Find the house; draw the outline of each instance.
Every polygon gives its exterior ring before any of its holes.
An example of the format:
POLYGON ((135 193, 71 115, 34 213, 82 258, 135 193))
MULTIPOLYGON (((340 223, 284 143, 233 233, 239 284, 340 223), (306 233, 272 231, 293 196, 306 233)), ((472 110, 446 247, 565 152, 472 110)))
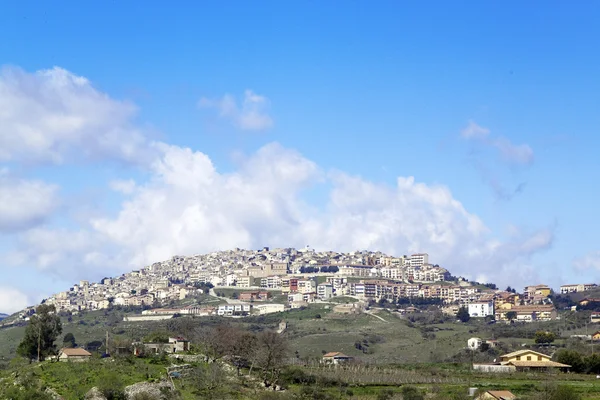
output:
POLYGON ((179 337, 170 337, 169 340, 169 344, 172 345, 172 351, 173 353, 189 351, 189 340, 186 339, 182 337, 178 336, 179 337))
POLYGON ((510 391, 504 390, 492 390, 484 392, 477 397, 477 400, 510 400, 517 399, 516 395, 512 394, 510 391))
POLYGON ((81 348, 64 348, 59 351, 58 360, 62 362, 68 362, 66 361, 77 362, 82 362, 89 361, 91 357, 91 353, 81 348))
POLYGON ((581 306, 585 306, 589 304, 590 303, 600 303, 600 298, 585 298, 581 300, 580 300, 578 304, 581 306))
POLYGON ((531 350, 527 349, 517 351, 500 356, 500 365, 511 365, 515 367, 517 371, 528 370, 544 370, 550 368, 557 368, 566 369, 572 366, 552 361, 550 356, 531 350))
POLYGON ((483 342, 482 339, 475 337, 468 339, 467 344, 468 349, 472 350, 479 349, 481 346, 483 342))
POLYGON ((593 312, 590 317, 590 322, 593 323, 600 323, 600 313, 594 312, 593 312))
POLYGON ((331 352, 324 354, 322 358, 322 362, 325 364, 342 364, 353 360, 353 357, 348 356, 340 352, 331 352))
POLYGON ((592 340, 595 341, 599 341, 600 339, 600 331, 595 332, 592 336, 592 340))

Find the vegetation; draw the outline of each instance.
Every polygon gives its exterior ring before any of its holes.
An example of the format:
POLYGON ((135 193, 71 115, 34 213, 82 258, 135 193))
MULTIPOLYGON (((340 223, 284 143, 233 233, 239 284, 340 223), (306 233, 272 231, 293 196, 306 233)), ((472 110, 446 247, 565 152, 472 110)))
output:
POLYGON ((464 323, 468 322, 470 320, 470 316, 468 310, 465 306, 461 306, 463 307, 460 307, 456 315, 459 320, 464 323))
POLYGON ((43 304, 37 307, 36 312, 31 318, 25 331, 25 335, 18 347, 17 353, 21 356, 31 360, 43 361, 47 356, 56 354, 55 341, 62 331, 62 326, 60 318, 56 314, 55 306, 43 304))

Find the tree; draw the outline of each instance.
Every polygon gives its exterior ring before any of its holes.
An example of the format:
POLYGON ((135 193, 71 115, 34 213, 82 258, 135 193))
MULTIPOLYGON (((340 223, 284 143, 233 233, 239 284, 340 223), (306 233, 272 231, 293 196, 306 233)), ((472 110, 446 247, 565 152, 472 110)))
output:
POLYGON ((535 343, 541 344, 545 344, 552 343, 556 339, 556 335, 554 333, 546 331, 537 331, 535 334, 534 339, 535 337, 535 343))
POLYGON ((514 320, 517 318, 517 312, 515 311, 510 311, 506 313, 506 317, 509 321, 513 321, 514 320))
POLYGON ((273 331, 264 331, 257 335, 257 339, 255 351, 253 355, 253 364, 261 369, 261 374, 265 387, 270 387, 276 384, 280 376, 281 370, 284 365, 284 360, 288 350, 286 342, 282 336, 273 331))
POLYGON ((44 360, 47 355, 55 354, 56 350, 54 342, 62 332, 62 325, 60 319, 56 313, 55 305, 49 305, 43 304, 37 307, 36 312, 30 319, 29 323, 26 328, 24 337, 17 349, 18 354, 30 360, 36 359, 39 361, 44 360))
POLYGON ((66 334, 63 339, 63 347, 68 348, 72 348, 76 347, 76 342, 73 333, 68 333, 66 334))
POLYGON ((460 307, 456 315, 459 320, 464 323, 468 322, 470 320, 470 316, 468 310, 465 306, 461 306, 463 307, 460 307))
POLYGON ((557 362, 568 365, 571 365, 571 371, 578 373, 583 372, 585 368, 584 361, 580 353, 576 351, 572 350, 561 349, 556 353, 554 357, 557 362))

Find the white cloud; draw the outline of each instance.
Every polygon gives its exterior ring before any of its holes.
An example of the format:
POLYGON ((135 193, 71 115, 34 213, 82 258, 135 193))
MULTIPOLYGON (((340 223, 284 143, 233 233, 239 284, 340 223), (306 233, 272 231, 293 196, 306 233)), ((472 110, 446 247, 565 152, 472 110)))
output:
POLYGON ((36 180, 29 180, 21 179, 11 175, 7 169, 0 169, 0 233, 5 232, 11 232, 29 228, 35 225, 42 223, 47 217, 51 215, 58 205, 57 186, 49 184, 36 180))
POLYGON ((511 165, 528 165, 533 163, 534 159, 534 153, 530 146, 526 144, 516 145, 509 140, 503 137, 501 137, 493 141, 493 146, 499 151, 501 156, 504 161, 511 165))
POLYGON ((516 234, 507 242, 496 241, 479 217, 468 212, 446 187, 415 182, 413 177, 399 177, 395 186, 378 184, 340 172, 326 172, 300 154, 277 144, 269 144, 243 161, 236 172, 220 174, 205 154, 181 147, 161 145, 162 157, 150 166, 154 176, 147 183, 137 183, 117 216, 91 219, 87 229, 80 231, 36 229, 21 235, 21 247, 12 257, 12 263, 28 263, 76 279, 136 268, 179 254, 192 254, 235 248, 285 247, 310 245, 318 249, 354 250, 359 249, 381 250, 395 255, 428 250, 434 262, 448 267, 453 273, 485 278, 508 284, 519 274, 531 274, 531 270, 522 268, 534 254, 552 246, 553 230, 516 234), (310 207, 303 199, 306 191, 316 188, 329 191, 329 203, 323 208, 310 207))
POLYGON ((508 138, 502 136, 498 136, 494 138, 490 138, 490 130, 477 124, 474 121, 470 120, 468 124, 460 133, 461 137, 468 140, 476 140, 481 143, 497 150, 502 160, 510 165, 528 165, 532 163, 534 159, 534 153, 530 146, 526 144, 516 145, 511 142, 508 138))
POLYGON ((23 293, 16 289, 5 286, 0 286, 0 313, 4 313, 11 314, 18 311, 23 309, 30 305, 28 297, 23 293))
POLYGON ((488 128, 482 127, 477 124, 474 121, 470 120, 467 126, 461 132, 461 137, 468 139, 481 139, 486 137, 489 135, 490 131, 488 128))
POLYGON ((4 67, 0 71, 0 161, 50 162, 59 164, 69 160, 83 157, 90 158, 109 158, 132 163, 143 163, 154 157, 152 145, 132 122, 137 112, 136 107, 131 103, 115 100, 95 89, 87 79, 58 67, 33 73, 29 73, 17 68, 4 67))
POLYGON ((578 270, 582 270, 593 269, 600 270, 600 251, 593 251, 582 257, 576 258, 573 262, 573 266, 578 270))
POLYGON ((269 129, 273 126, 274 122, 268 112, 269 105, 269 101, 266 97, 258 95, 250 90, 245 90, 241 106, 238 105, 234 97, 227 94, 222 98, 217 100, 205 98, 201 98, 197 105, 201 108, 216 108, 219 112, 219 116, 228 120, 240 129, 245 130, 257 131, 269 129))

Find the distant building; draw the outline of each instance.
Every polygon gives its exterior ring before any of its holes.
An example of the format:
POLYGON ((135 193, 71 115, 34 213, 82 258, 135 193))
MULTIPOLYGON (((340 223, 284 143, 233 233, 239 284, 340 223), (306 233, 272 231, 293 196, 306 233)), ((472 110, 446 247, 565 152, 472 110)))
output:
POLYGON ((415 267, 423 266, 424 265, 429 263, 428 253, 418 253, 416 254, 412 254, 410 257, 410 266, 415 267))
POLYGON ((75 362, 82 362, 89 361, 92 355, 87 351, 81 348, 64 348, 59 351, 58 359, 62 362, 68 362, 66 361, 75 362))
POLYGON ((591 290, 597 287, 597 285, 592 283, 587 283, 589 284, 574 284, 562 285, 560 288, 560 293, 562 294, 575 293, 587 291, 591 290))
POLYGON ((330 299, 333 295, 333 286, 330 284, 321 284, 317 286, 317 295, 320 299, 325 300, 330 299))
POLYGON ((336 364, 334 365, 346 363, 353 360, 353 357, 348 356, 340 352, 330 352, 325 354, 324 354, 322 358, 322 362, 325 364, 336 364))
POLYGON ((480 348, 483 342, 482 339, 475 337, 468 339, 467 343, 467 347, 471 350, 475 350, 480 348))
POLYGON ((475 317, 473 318, 481 317, 494 316, 494 301, 479 301, 477 302, 473 302, 468 305, 468 310, 470 317, 475 317))

